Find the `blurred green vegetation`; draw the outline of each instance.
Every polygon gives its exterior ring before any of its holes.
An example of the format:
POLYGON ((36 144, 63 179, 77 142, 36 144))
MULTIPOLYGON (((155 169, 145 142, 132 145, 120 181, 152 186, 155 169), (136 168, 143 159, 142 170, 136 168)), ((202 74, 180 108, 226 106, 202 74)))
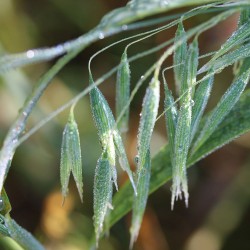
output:
MULTIPOLYGON (((170 211, 170 189, 168 185, 155 192, 150 198, 140 235, 135 249, 149 250, 153 249, 172 250, 179 249, 192 250, 205 249, 214 250, 249 249, 250 243, 249 235, 250 231, 250 195, 248 190, 250 135, 248 134, 203 160, 189 171, 190 187, 190 207, 186 210, 180 202, 174 211, 170 211)), ((77 106, 75 116, 79 127, 82 150, 84 181, 84 201, 81 205, 73 180, 70 186, 70 194, 62 208, 62 198, 60 193, 59 168, 62 132, 68 116, 68 109, 47 124, 18 148, 5 185, 13 208, 12 217, 28 230, 35 234, 47 249, 70 250, 89 249, 93 235, 92 216, 92 193, 94 169, 101 149, 91 115, 88 98, 84 97, 77 106)), ((126 1, 107 0, 101 1, 32 0, 0 0, 0 54, 19 52, 38 47, 49 47, 76 37, 95 27, 105 13, 115 8, 125 5, 126 1)), ((87 62, 92 54, 109 44, 129 34, 125 33, 96 43, 78 56, 59 73, 45 93, 29 120, 28 128, 33 126, 88 85, 87 62)), ((0 137, 1 143, 7 131, 37 79, 52 66, 53 62, 41 63, 18 70, 8 72, 0 77, 0 137)), ((218 49, 223 41, 233 32, 237 24, 237 15, 202 35, 199 41, 201 54, 218 49)), ((109 239, 102 239, 99 249, 128 249, 130 217, 129 215, 112 228, 109 239)), ((95 77, 100 76, 118 63, 125 45, 121 44, 112 48, 94 59, 92 68, 95 77)), ((130 118, 130 130, 127 141, 128 155, 132 165, 136 150, 136 139, 139 116, 144 89, 142 88, 133 102, 130 118)), ((149 49, 174 35, 175 30, 171 29, 167 32, 163 32, 130 48, 129 55, 149 49)), ((232 74, 230 69, 217 76, 209 108, 213 107, 230 82, 232 74)), ((131 63, 132 83, 136 81, 161 53, 160 52, 131 63)), ((157 123, 152 142, 152 155, 167 141, 163 118, 157 123)), ((101 89, 113 109, 115 102, 114 91, 115 75, 101 85, 101 89)), ((0 237, 0 249, 18 249, 10 239, 0 237)), ((184 23, 186 27, 191 27, 210 16, 202 15, 184 23)), ((121 174, 120 183, 127 178, 121 174)), ((134 30, 130 35, 138 33, 134 30)))

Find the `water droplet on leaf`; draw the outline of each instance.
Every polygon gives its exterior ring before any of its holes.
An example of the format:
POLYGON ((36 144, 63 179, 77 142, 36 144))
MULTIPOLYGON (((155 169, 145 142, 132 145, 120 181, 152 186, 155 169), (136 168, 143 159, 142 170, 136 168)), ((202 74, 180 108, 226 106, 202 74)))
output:
POLYGON ((104 35, 101 31, 99 34, 99 39, 104 39, 105 36, 104 35))
POLYGON ((32 50, 28 50, 26 53, 26 56, 29 58, 33 58, 35 54, 36 53, 32 50))
POLYGON ((122 25, 122 30, 127 30, 128 28, 128 26, 126 25, 122 25))

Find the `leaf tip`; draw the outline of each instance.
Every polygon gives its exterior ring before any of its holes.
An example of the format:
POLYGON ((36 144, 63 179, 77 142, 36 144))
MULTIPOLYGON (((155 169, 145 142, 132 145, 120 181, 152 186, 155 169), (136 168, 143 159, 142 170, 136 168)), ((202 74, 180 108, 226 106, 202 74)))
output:
POLYGON ((129 248, 130 250, 132 249, 134 244, 138 237, 140 226, 141 225, 140 220, 138 217, 134 222, 130 229, 130 235, 131 235, 129 248))
POLYGON ((187 180, 186 176, 181 178, 182 177, 176 176, 177 177, 173 178, 172 190, 171 205, 171 210, 174 210, 174 204, 178 199, 182 200, 182 195, 183 193, 184 197, 185 206, 188 207, 188 203, 189 195, 188 191, 187 180))

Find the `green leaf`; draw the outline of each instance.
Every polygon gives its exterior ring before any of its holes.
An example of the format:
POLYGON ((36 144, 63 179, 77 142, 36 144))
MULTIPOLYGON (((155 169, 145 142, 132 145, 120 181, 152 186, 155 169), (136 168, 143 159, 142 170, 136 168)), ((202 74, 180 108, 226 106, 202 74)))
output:
MULTIPOLYGON (((106 100, 100 91, 97 87, 95 87, 90 91, 90 95, 91 107, 93 116, 95 124, 97 128, 99 137, 102 145, 102 146, 106 148, 107 142, 112 135, 115 123, 113 115, 109 106, 106 100)), ((90 81, 92 85, 95 82, 91 81, 90 81)))
POLYGON ((5 221, 5 217, 1 214, 0 215, 0 234, 3 236, 9 236, 10 238, 10 234, 7 226, 5 221))
MULTIPOLYGON (((241 97, 229 114, 225 117, 221 123, 210 137, 192 157, 188 159, 187 166, 190 166, 196 163, 197 161, 241 135, 249 131, 250 131, 250 90, 247 90, 241 97)), ((172 178, 170 154, 169 146, 165 145, 153 158, 152 161, 152 165, 150 187, 150 194, 156 190, 163 185, 172 178)), ((133 202, 133 191, 128 183, 125 184, 113 198, 113 204, 115 209, 111 211, 110 218, 110 227, 115 223, 127 213, 131 210, 133 202)), ((203 122, 207 119, 204 117, 203 122)))
POLYGON ((192 109, 192 113, 191 130, 191 134, 190 143, 191 143, 197 131, 201 118, 203 114, 209 98, 211 93, 212 88, 214 79, 214 77, 212 74, 211 76, 200 83, 196 91, 195 90, 194 101, 194 105, 192 109))
POLYGON ((12 209, 9 199, 5 190, 5 188, 3 188, 1 193, 0 202, 0 213, 3 215, 5 215, 9 213, 12 209))
POLYGON ((45 250, 43 246, 28 232, 23 228, 16 223, 8 214, 5 218, 5 223, 7 227, 11 238, 19 244, 23 249, 28 250, 45 250))
POLYGON ((110 203, 112 195, 112 172, 109 160, 107 158, 107 152, 104 152, 99 160, 98 160, 95 172, 94 185, 94 223, 97 245, 101 232, 102 234, 104 220, 106 216, 108 209, 113 207, 110 203))
POLYGON ((174 59, 173 65, 177 65, 174 68, 174 73, 176 88, 178 94, 180 94, 181 90, 182 87, 181 87, 183 79, 183 74, 185 67, 184 63, 186 58, 187 52, 187 42, 186 33, 183 26, 182 22, 180 22, 177 28, 177 30, 175 36, 175 40, 174 42, 177 47, 175 51, 174 50, 174 54, 173 61, 174 59), (179 46, 180 40, 182 40, 181 44, 179 46))
POLYGON ((187 77, 186 81, 188 86, 186 87, 191 88, 191 97, 192 99, 195 92, 195 88, 196 78, 198 66, 198 60, 199 54, 198 41, 196 37, 193 42, 189 45, 188 56, 187 60, 185 61, 187 62, 185 66, 187 67, 187 77))
POLYGON ((193 88, 195 84, 196 80, 196 75, 198 63, 198 43, 196 39, 190 44, 186 57, 185 62, 186 67, 183 73, 181 94, 183 94, 180 110, 179 109, 175 133, 174 148, 174 152, 171 156, 173 169, 173 174, 172 193, 171 206, 173 210, 175 200, 182 197, 182 192, 184 195, 185 203, 188 207, 188 189, 186 171, 186 163, 190 144, 191 134, 192 105, 193 102, 192 99, 193 88))
POLYGON ((138 175, 141 175, 137 177, 138 181, 137 186, 137 192, 138 192, 137 196, 134 196, 133 206, 132 211, 132 222, 130 230, 131 238, 130 245, 130 249, 132 249, 132 247, 138 236, 142 221, 144 213, 146 206, 148 196, 150 179, 151 163, 150 155, 150 151, 148 150, 146 157, 145 164, 142 171, 138 171, 138 175))
POLYGON ((138 147, 138 155, 139 159, 137 169, 138 167, 138 171, 142 171, 144 164, 145 166, 146 157, 147 153, 150 148, 150 143, 153 130, 156 120, 156 118, 158 111, 160 95, 160 83, 158 79, 153 78, 150 83, 146 91, 143 101, 141 115, 139 127, 138 140, 137 149, 138 147))
POLYGON ((82 202, 83 196, 83 189, 82 168, 81 151, 79 134, 77 125, 74 118, 73 111, 71 111, 69 117, 68 121, 65 127, 63 134, 61 150, 60 174, 62 190, 62 194, 65 199, 66 195, 67 197, 70 174, 72 172, 81 200, 82 202))
POLYGON ((119 163, 122 169, 127 172, 129 178, 132 186, 134 190, 135 194, 137 193, 136 186, 134 182, 133 174, 130 168, 130 167, 126 153, 122 140, 121 136, 117 130, 113 132, 114 136, 114 142, 116 150, 116 154, 118 155, 119 163))
POLYGON ((175 161, 172 163, 173 167, 173 172, 172 195, 171 204, 172 210, 174 207, 174 203, 178 198, 182 199, 182 193, 183 191, 186 206, 188 206, 188 198, 189 196, 188 191, 186 171, 186 163, 189 146, 190 139, 191 117, 191 104, 186 104, 186 106, 182 106, 178 114, 178 120, 176 126, 175 134, 174 149, 174 157, 170 157, 175 161))
MULTIPOLYGON (((120 64, 118 70, 117 74, 116 91, 116 118, 118 118, 121 113, 126 105, 129 103, 130 93, 130 70, 127 55, 127 51, 125 50, 122 56, 120 64)), ((128 128, 129 114, 129 106, 125 111, 117 125, 120 132, 127 132, 128 128)))
POLYGON ((250 16, 250 8, 248 7, 244 8, 241 10, 239 21, 238 26, 238 28, 239 28, 245 24, 248 23, 250 16))
POLYGON ((194 145, 191 152, 192 154, 199 149, 215 130, 218 125, 222 122, 224 118, 230 111, 234 106, 237 101, 239 100, 240 96, 244 90, 249 80, 250 68, 248 68, 248 70, 239 75, 236 79, 224 94, 215 108, 210 114, 196 141, 195 140, 194 145))
POLYGON ((168 87, 166 82, 165 77, 163 77, 164 81, 165 98, 164 103, 164 110, 166 110, 165 115, 165 120, 167 133, 168 137, 168 141, 171 153, 170 152, 171 158, 171 162, 175 161, 174 160, 174 146, 175 132, 177 120, 178 113, 177 109, 176 104, 174 101, 174 99, 171 92, 168 87))
POLYGON ((250 34, 250 21, 249 19, 247 20, 244 19, 244 25, 243 22, 243 18, 242 21, 239 22, 242 23, 238 28, 229 38, 221 47, 215 54, 209 63, 210 65, 212 62, 212 61, 218 58, 232 49, 233 47, 238 46, 244 42, 246 38, 248 38, 250 34))
MULTIPOLYGON (((221 123, 212 134, 208 139, 194 154, 190 156, 189 161, 189 165, 193 164, 207 155, 219 148, 223 146, 234 139, 247 132, 250 131, 250 112, 249 108, 250 102, 250 90, 246 90, 242 95, 239 100, 234 106, 233 108, 223 120, 221 123)), ((204 117, 202 123, 205 124, 210 116, 209 114, 204 117)))
POLYGON ((233 51, 226 54, 215 60, 210 63, 208 63, 201 68, 198 72, 198 74, 200 74, 210 70, 215 73, 219 73, 220 72, 225 68, 229 66, 242 59, 246 58, 250 56, 250 45, 248 42, 248 44, 241 46, 233 51))
POLYGON ((242 46, 238 49, 220 58, 219 57, 231 50, 234 47, 238 46, 242 44, 248 44, 244 41, 248 38, 249 38, 250 32, 250 18, 249 20, 250 12, 250 8, 247 8, 242 10, 239 20, 238 28, 230 37, 221 47, 215 54, 210 61, 206 64, 200 69, 199 73, 205 72, 207 69, 212 68, 216 71, 220 72, 221 70, 230 65, 240 60, 249 56, 247 52, 249 47, 247 46, 246 45, 243 49, 242 46))
MULTIPOLYGON (((136 193, 136 188, 134 183, 132 171, 131 171, 122 140, 122 139, 118 130, 116 127, 115 121, 111 110, 106 100, 98 88, 94 87, 90 92, 91 107, 94 120, 103 149, 107 151, 107 157, 109 161, 111 166, 114 167, 115 165, 115 154, 118 154, 120 164, 123 170, 127 172, 132 185, 136 193)), ((95 84, 92 77, 90 74, 90 84, 95 84)), ((114 174, 113 178, 116 182, 115 176, 114 174)), ((112 172, 115 173, 115 171, 112 172)))

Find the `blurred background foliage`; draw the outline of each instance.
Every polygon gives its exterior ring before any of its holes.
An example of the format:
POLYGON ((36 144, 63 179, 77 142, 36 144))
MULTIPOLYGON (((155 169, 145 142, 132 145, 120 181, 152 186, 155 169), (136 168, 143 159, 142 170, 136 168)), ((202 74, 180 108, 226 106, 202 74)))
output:
MULTIPOLYGON (((247 134, 209 156, 188 171, 190 187, 190 205, 187 210, 182 202, 178 203, 174 211, 170 211, 170 185, 166 185, 150 196, 140 235, 134 249, 153 250, 183 249, 188 250, 213 250, 250 249, 250 192, 249 188, 250 170, 250 135, 247 134)), ((76 107, 76 117, 80 132, 83 160, 84 186, 84 203, 80 203, 73 181, 70 186, 70 192, 63 207, 59 179, 60 148, 63 128, 67 120, 68 110, 59 115, 36 133, 19 147, 14 158, 5 186, 13 207, 12 217, 25 228, 35 234, 47 249, 68 250, 89 249, 93 235, 92 216, 92 193, 94 170, 101 150, 91 115, 88 98, 84 97, 76 107)), ((0 53, 15 53, 38 47, 49 47, 76 37, 88 31, 96 26, 104 14, 115 8, 125 5, 127 1, 107 0, 78 0, 74 1, 60 0, 0 0, 0 53)), ((102 40, 87 49, 65 67, 53 81, 42 98, 29 120, 28 128, 33 126, 51 112, 81 91, 88 84, 87 63, 93 53, 115 41, 138 32, 134 31, 102 40)), ((18 70, 8 72, 0 77, 0 138, 1 142, 28 94, 39 77, 50 68, 53 62, 41 63, 18 70)), ((218 49, 220 45, 236 28, 238 16, 233 16, 200 37, 200 50, 201 54, 218 49)), ((129 214, 112 228, 109 238, 101 240, 100 249, 128 249, 130 218, 129 214)), ((133 102, 130 117, 130 129, 127 140, 128 156, 133 166, 136 152, 137 131, 142 98, 145 90, 145 86, 139 92, 133 102)), ((119 63, 121 55, 126 44, 122 43, 95 58, 92 65, 94 77, 100 76, 119 63)), ((174 36, 175 29, 170 29, 129 48, 128 52, 130 56, 153 47, 174 36)), ((214 106, 231 81, 232 69, 227 69, 217 76, 209 108, 214 106)), ((147 68, 155 61, 162 51, 131 63, 132 85, 136 82, 147 68)), ((152 141, 152 150, 153 154, 167 142, 164 119, 159 119, 152 141)), ((115 105, 114 87, 115 75, 101 85, 101 89, 113 109, 115 105)), ((9 238, 0 237, 0 249, 19 249, 9 238)), ((185 22, 186 29, 209 18, 209 15, 202 15, 185 22)), ((121 173, 120 184, 128 178, 121 173)), ((169 83, 173 82, 172 72, 168 74, 169 83)), ((166 65, 173 63, 170 58, 166 65)))

